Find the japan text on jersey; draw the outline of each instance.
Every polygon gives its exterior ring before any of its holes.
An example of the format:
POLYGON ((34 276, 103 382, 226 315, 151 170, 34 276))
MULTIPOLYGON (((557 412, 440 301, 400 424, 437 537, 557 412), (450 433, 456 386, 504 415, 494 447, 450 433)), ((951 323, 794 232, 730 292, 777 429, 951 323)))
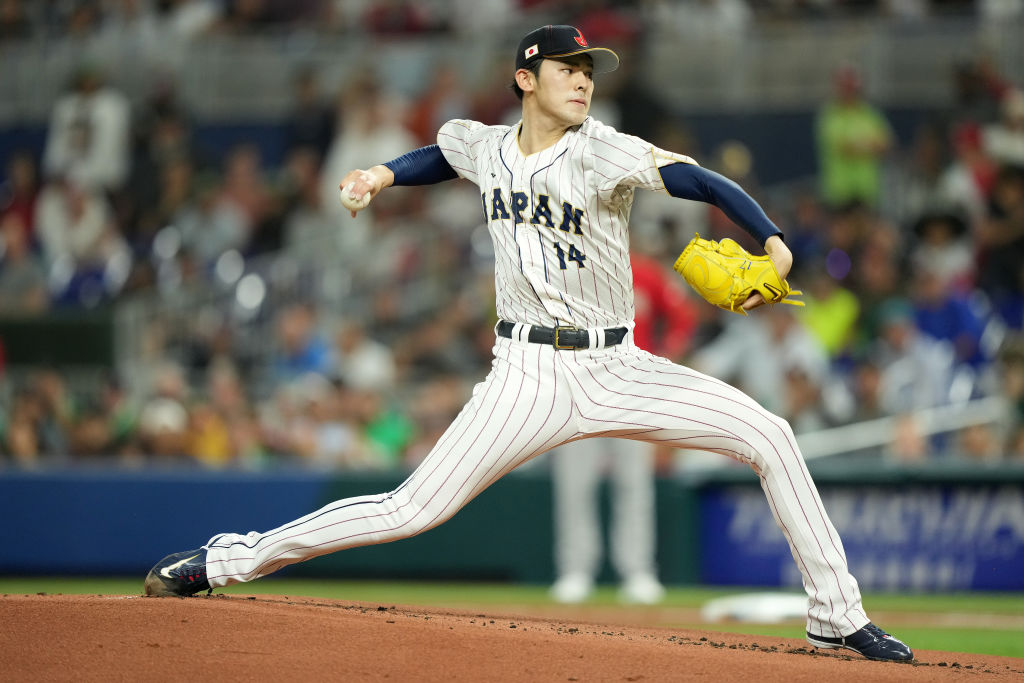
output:
POLYGON ((694 163, 692 159, 660 150, 644 140, 621 133, 588 117, 581 125, 569 128, 557 143, 534 154, 524 155, 517 141, 518 126, 487 126, 475 121, 452 120, 441 127, 437 142, 447 161, 460 176, 474 182, 480 188, 481 207, 495 246, 495 271, 498 314, 502 319, 543 326, 568 325, 585 328, 631 325, 634 309, 629 247, 628 222, 635 188, 664 191, 658 167, 671 163, 694 163))

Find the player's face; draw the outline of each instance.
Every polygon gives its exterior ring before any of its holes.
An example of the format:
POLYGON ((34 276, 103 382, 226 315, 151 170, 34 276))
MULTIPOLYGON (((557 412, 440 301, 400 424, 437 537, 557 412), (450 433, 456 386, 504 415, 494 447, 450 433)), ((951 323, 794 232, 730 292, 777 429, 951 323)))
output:
POLYGON ((588 55, 566 57, 558 60, 545 59, 538 74, 535 92, 537 105, 541 112, 563 123, 566 127, 578 125, 583 122, 588 114, 594 89, 592 61, 588 55))

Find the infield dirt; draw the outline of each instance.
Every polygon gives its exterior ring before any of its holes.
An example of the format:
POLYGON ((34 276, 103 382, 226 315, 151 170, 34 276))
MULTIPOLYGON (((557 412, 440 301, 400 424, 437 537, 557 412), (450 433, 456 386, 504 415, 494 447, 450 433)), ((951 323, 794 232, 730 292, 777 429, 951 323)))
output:
POLYGON ((1024 659, 928 651, 916 652, 918 660, 911 664, 869 662, 856 655, 817 651, 801 640, 748 636, 543 618, 307 598, 225 595, 162 599, 125 596, 4 595, 0 600, 0 681, 161 681, 200 680, 223 681, 658 681, 879 681, 1020 680, 1024 675, 1024 659))

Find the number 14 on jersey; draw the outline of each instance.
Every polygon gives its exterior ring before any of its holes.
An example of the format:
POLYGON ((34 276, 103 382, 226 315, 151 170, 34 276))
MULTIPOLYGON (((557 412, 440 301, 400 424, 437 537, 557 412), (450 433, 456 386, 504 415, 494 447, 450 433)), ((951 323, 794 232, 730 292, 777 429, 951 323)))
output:
POLYGON ((568 255, 563 249, 559 242, 555 242, 554 245, 559 261, 560 269, 565 270, 567 267, 567 260, 576 262, 579 268, 585 268, 584 262, 587 257, 577 249, 575 245, 570 244, 568 250, 568 255))

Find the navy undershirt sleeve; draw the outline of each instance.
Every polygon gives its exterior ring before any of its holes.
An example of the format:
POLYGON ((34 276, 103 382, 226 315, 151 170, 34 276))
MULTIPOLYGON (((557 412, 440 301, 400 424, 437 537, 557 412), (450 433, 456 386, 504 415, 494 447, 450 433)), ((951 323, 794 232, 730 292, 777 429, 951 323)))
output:
POLYGON ((672 196, 709 203, 721 209, 727 217, 754 237, 763 246, 769 237, 782 234, 753 198, 748 195, 737 183, 715 172, 694 164, 675 163, 659 168, 666 189, 672 196))
POLYGON ((414 150, 383 164, 394 173, 394 186, 408 186, 433 184, 456 178, 457 174, 445 158, 438 145, 434 144, 414 150))

